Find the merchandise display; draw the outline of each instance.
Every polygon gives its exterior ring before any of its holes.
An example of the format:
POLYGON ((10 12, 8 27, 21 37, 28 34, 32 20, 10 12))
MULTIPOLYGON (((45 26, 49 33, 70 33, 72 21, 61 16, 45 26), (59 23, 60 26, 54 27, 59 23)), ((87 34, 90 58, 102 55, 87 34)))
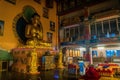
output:
POLYGON ((120 66, 118 64, 112 63, 102 63, 97 65, 99 66, 96 68, 96 70, 101 76, 105 76, 112 77, 114 76, 118 69, 120 69, 120 66))
POLYGON ((120 80, 118 78, 110 77, 102 77, 98 80, 120 80))

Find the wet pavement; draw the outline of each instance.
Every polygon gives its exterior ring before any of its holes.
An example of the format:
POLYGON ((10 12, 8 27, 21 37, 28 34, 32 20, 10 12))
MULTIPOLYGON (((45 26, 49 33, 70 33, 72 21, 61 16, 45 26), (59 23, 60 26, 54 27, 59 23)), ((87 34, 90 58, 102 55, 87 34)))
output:
POLYGON ((79 75, 78 77, 78 75, 69 74, 66 72, 65 72, 62 70, 55 69, 55 70, 41 71, 40 74, 33 74, 35 75, 31 74, 27 74, 14 72, 1 72, 0 75, 0 80, 78 80, 79 75))

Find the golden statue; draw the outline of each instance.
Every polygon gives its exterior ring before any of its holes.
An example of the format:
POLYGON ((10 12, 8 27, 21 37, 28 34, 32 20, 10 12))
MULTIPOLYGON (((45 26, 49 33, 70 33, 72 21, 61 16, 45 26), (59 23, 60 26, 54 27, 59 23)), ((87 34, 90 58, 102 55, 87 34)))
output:
POLYGON ((59 68, 64 68, 62 60, 63 55, 62 50, 63 49, 60 49, 59 54, 58 67, 59 68))
POLYGON ((28 38, 27 42, 26 43, 27 45, 31 45, 34 46, 39 44, 39 43, 43 38, 43 31, 42 26, 40 20, 40 16, 36 13, 34 13, 31 19, 31 24, 30 22, 27 26, 26 24, 25 33, 26 38, 28 38))
POLYGON ((34 48, 31 54, 31 56, 30 63, 31 61, 30 66, 30 73, 37 73, 38 72, 37 69, 37 55, 36 48, 34 48))

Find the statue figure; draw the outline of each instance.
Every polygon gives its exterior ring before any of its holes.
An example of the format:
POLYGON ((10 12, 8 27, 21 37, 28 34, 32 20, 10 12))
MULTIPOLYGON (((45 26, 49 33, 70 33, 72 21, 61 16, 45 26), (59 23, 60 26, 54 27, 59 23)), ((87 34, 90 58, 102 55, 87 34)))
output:
POLYGON ((34 49, 31 54, 31 66, 34 67, 35 66, 36 68, 37 64, 36 66, 37 58, 37 54, 35 50, 36 49, 34 49))
POLYGON ((39 40, 40 42, 43 38, 43 31, 42 26, 40 21, 40 17, 39 14, 36 13, 35 12, 31 18, 31 23, 27 24, 25 30, 25 34, 26 38, 28 38, 27 42, 25 43, 28 45, 33 45, 34 46, 39 44, 39 40))
POLYGON ((37 69, 37 55, 36 48, 33 48, 33 51, 31 52, 29 62, 30 62, 29 67, 29 71, 30 73, 34 73, 38 72, 37 69))

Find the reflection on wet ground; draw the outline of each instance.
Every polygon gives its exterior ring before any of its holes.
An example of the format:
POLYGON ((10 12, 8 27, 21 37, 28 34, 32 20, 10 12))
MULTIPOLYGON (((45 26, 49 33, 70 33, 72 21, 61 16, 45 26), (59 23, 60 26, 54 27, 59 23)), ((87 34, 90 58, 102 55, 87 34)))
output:
POLYGON ((49 70, 47 71, 41 71, 40 74, 33 74, 35 75, 21 73, 11 72, 1 72, 0 75, 0 80, 79 80, 77 78, 79 77, 76 75, 68 75, 67 73, 63 73, 63 70, 49 70))

